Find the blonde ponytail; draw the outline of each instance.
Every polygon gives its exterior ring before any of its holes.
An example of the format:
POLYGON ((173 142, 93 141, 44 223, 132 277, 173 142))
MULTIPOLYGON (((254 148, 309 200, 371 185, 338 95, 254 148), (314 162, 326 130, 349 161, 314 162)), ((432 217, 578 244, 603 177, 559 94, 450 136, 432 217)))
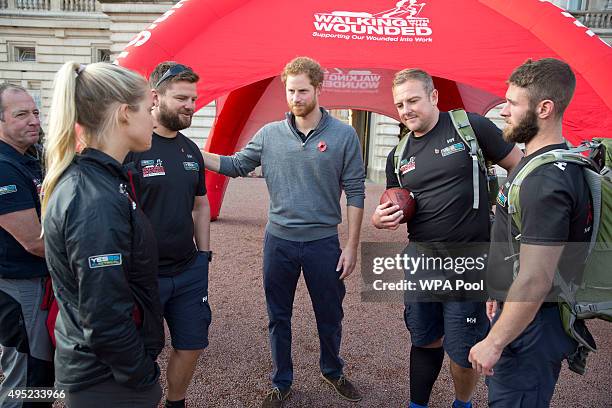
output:
POLYGON ((41 215, 43 219, 51 196, 59 180, 76 155, 77 143, 83 148, 92 141, 99 145, 104 144, 107 136, 113 131, 117 121, 117 112, 121 104, 126 104, 137 111, 138 104, 149 91, 148 84, 142 76, 128 69, 108 63, 96 63, 84 66, 74 62, 66 62, 58 72, 55 80, 53 98, 49 115, 49 133, 46 139, 46 158, 47 171, 42 190, 41 215), (78 124, 81 129, 78 136, 75 127, 78 124))
POLYGON ((49 117, 49 130, 46 140, 45 156, 46 170, 46 175, 42 185, 41 219, 44 218, 49 199, 61 176, 73 160, 76 154, 76 131, 75 127, 77 122, 76 97, 76 87, 77 73, 80 68, 80 64, 73 62, 66 62, 58 72, 55 79, 53 97, 49 117))

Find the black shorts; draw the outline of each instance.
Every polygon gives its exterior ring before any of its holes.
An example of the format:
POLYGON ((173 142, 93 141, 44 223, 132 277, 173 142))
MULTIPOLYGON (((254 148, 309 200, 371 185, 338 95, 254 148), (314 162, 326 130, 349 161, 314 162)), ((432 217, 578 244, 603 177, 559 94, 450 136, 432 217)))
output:
POLYGON ((211 311, 208 300, 208 272, 209 266, 208 255, 204 253, 198 253, 196 260, 189 268, 177 275, 169 277, 159 277, 159 284, 160 298, 164 316, 170 332, 173 347, 178 350, 197 350, 206 348, 208 344, 208 332, 211 321, 211 311))
POLYGON ((468 358, 470 349, 487 335, 490 325, 486 313, 486 305, 482 302, 409 302, 405 304, 404 319, 411 336, 411 341, 414 346, 423 347, 443 337, 443 346, 446 352, 453 361, 462 367, 471 368, 468 358))

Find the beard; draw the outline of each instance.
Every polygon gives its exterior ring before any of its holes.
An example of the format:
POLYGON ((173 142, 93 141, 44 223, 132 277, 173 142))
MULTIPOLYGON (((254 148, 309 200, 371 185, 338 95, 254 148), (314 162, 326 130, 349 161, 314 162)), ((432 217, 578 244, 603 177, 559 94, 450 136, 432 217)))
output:
POLYGON ((536 136, 539 131, 539 127, 537 121, 537 116, 534 110, 528 110, 524 117, 520 120, 518 124, 514 126, 507 124, 503 131, 503 137, 507 142, 522 143, 528 143, 536 136))
POLYGON ((317 104, 317 100, 315 99, 314 98, 312 102, 298 105, 291 103, 288 104, 291 111, 296 117, 305 117, 312 112, 315 108, 317 104))
POLYGON ((171 111, 168 107, 164 102, 160 102, 159 109, 158 122, 167 129, 173 131, 179 131, 187 128, 191 126, 193 112, 185 110, 171 111), (188 118, 182 117, 180 114, 190 115, 188 118))

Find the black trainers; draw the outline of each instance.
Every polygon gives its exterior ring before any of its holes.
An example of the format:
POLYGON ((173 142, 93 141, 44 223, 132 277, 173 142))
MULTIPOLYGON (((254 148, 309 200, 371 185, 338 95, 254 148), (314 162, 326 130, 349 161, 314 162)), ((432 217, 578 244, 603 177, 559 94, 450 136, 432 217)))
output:
POLYGON ((352 383, 343 375, 336 378, 332 378, 321 374, 324 381, 331 385, 340 396, 344 399, 353 402, 357 402, 361 400, 362 396, 352 383))
POLYGON ((263 408, 278 408, 282 407, 283 403, 289 396, 291 392, 291 388, 281 389, 277 387, 274 387, 267 392, 265 397, 261 406, 263 408))

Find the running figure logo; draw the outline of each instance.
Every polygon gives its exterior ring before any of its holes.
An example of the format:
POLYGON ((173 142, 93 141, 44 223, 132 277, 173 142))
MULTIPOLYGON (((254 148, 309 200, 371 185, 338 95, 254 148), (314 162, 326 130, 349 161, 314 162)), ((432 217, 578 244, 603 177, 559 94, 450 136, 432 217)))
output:
POLYGON ((420 14, 426 3, 417 3, 418 0, 399 0, 393 8, 372 14, 367 12, 334 11, 329 14, 336 16, 369 18, 396 19, 418 19, 420 14))
POLYGON ((425 5, 424 3, 417 4, 417 0, 401 0, 396 3, 396 8, 373 15, 378 16, 382 15, 383 18, 401 18, 408 14, 407 18, 414 18, 418 16, 425 5))
POLYGON ((313 37, 376 41, 403 42, 432 42, 432 31, 429 18, 423 16, 423 10, 427 3, 416 0, 402 0, 395 2, 395 7, 374 13, 357 11, 347 11, 339 10, 315 13, 313 23, 315 30, 312 34, 313 37))

